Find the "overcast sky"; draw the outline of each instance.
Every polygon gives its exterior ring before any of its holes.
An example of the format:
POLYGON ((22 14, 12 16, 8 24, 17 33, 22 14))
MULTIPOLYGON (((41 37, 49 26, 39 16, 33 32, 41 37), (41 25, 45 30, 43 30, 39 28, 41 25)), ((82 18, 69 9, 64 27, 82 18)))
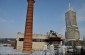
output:
MULTIPOLYGON (((60 34, 65 35, 65 31, 66 27, 65 24, 65 13, 67 10, 69 2, 71 3, 71 5, 76 13, 78 14, 76 14, 77 18, 77 21, 81 37, 85 36, 85 0, 35 0, 34 9, 33 28, 33 33, 36 34, 45 34, 51 30, 53 30, 60 34)), ((16 38, 17 32, 21 32, 24 33, 25 23, 26 18, 27 4, 27 0, 0 0, 0 38, 6 37, 9 38, 9 37, 12 38, 16 38)))

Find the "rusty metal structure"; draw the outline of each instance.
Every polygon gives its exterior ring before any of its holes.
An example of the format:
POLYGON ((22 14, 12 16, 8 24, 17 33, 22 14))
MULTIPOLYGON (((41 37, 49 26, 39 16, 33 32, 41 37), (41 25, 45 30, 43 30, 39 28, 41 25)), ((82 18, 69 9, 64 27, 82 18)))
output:
POLYGON ((47 44, 49 45, 53 44, 54 46, 58 46, 62 43, 60 42, 64 40, 60 38, 62 37, 59 37, 59 36, 55 31, 51 30, 50 31, 48 35, 47 33, 48 39, 45 39, 45 42, 49 43, 47 44))
POLYGON ((24 39, 23 47, 23 51, 26 52, 32 51, 32 35, 33 23, 33 10, 34 0, 27 0, 28 4, 27 11, 26 22, 25 26, 24 39))

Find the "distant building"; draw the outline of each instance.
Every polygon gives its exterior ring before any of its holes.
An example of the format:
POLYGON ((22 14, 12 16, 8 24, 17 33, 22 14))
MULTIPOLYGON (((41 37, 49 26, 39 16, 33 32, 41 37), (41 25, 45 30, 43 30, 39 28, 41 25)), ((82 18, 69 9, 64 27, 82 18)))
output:
POLYGON ((69 3, 69 7, 66 13, 65 14, 66 26, 65 38, 68 40, 75 40, 80 39, 80 32, 79 32, 76 20, 76 13, 72 8, 69 3))
MULTIPOLYGON (((80 50, 78 50, 78 47, 80 49, 82 45, 83 41, 80 39, 80 33, 77 25, 77 22, 76 22, 76 12, 72 8, 69 3, 69 7, 66 13, 65 13, 65 21, 66 21, 66 32, 65 32, 65 41, 64 41, 64 44, 66 47, 67 48, 67 53, 69 53, 69 52, 76 52, 77 53, 77 52, 80 53, 80 50), (73 51, 76 50, 76 51, 73 51), (75 48, 77 48, 75 49, 75 48)), ((79 55, 80 55, 80 54, 79 55)))
POLYGON ((2 44, 2 45, 4 44, 11 45, 15 50, 16 46, 16 38, 0 38, 0 44, 2 44))

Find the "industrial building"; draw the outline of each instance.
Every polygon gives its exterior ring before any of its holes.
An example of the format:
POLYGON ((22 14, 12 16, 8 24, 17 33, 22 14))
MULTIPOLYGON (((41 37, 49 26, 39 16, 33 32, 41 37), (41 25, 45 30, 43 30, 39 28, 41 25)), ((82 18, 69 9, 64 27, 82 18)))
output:
MULTIPOLYGON (((38 34, 33 34, 33 38, 32 38, 34 42, 32 42, 32 49, 35 50, 43 50, 43 46, 47 44, 48 43, 46 43, 41 40, 46 39, 47 39, 47 36, 46 35, 38 34)), ((24 34, 19 32, 17 35, 17 50, 21 51, 20 50, 22 51, 23 50, 23 46, 24 34)))
MULTIPOLYGON (((36 51, 41 50, 45 50, 43 49, 46 44, 48 47, 48 49, 50 45, 53 44, 57 46, 61 46, 62 44, 61 38, 57 36, 53 35, 53 37, 51 34, 52 38, 51 39, 48 35, 38 34, 33 34, 32 41, 32 51, 38 50, 36 51), (56 39, 56 37, 57 37, 57 38, 56 39)), ((18 51, 23 51, 23 47, 24 39, 24 33, 22 33, 18 32, 17 35, 17 47, 16 47, 18 51)))

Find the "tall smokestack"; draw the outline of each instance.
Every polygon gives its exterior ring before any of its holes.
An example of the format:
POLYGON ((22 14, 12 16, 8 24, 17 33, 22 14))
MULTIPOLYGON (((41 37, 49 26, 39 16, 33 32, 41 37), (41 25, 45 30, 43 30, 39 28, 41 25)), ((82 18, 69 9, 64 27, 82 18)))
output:
POLYGON ((26 21, 25 28, 24 37, 23 50, 24 52, 28 52, 32 51, 32 35, 33 23, 33 10, 34 0, 27 0, 28 4, 27 11, 26 21))

